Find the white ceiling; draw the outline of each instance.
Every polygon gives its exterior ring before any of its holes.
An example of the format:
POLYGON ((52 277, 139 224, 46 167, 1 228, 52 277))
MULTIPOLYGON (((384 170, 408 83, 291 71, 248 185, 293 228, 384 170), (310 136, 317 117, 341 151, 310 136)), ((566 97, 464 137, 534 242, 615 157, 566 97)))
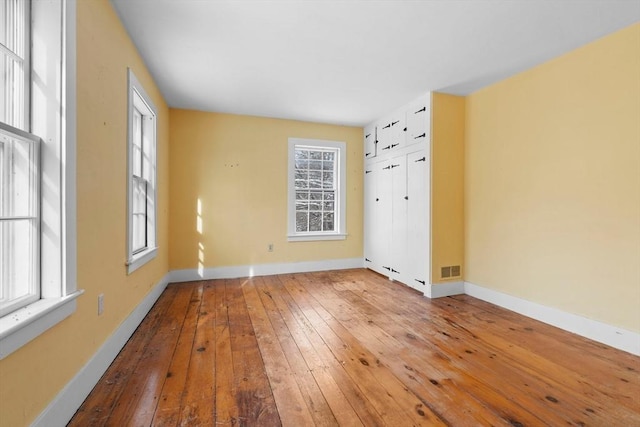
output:
POLYGON ((171 107, 362 126, 429 90, 464 95, 576 48, 640 20, 640 0, 366 0, 111 0, 130 35, 171 107))

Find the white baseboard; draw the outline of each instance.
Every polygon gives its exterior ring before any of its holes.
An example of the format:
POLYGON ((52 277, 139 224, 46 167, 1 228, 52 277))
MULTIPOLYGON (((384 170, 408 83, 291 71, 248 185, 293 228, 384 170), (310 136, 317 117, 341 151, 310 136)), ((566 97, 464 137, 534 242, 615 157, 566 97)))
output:
POLYGON ((169 283, 170 274, 168 273, 156 285, 113 334, 107 340, 87 363, 76 375, 58 394, 54 399, 32 424, 33 427, 65 426, 69 421, 95 386, 101 377, 113 361, 169 283))
POLYGON ((198 269, 188 269, 171 271, 170 282, 180 282, 204 280, 216 279, 265 276, 278 274, 297 273, 317 271, 337 270, 363 267, 363 258, 350 258, 348 259, 341 259, 286 263, 280 263, 249 265, 198 269))
POLYGON ((436 284, 428 284, 425 292, 425 296, 432 298, 438 298, 461 294, 465 294, 464 282, 460 281, 454 282, 448 282, 436 284))
POLYGON ((640 355, 640 334, 570 313, 512 296, 464 281, 464 293, 474 297, 494 304, 526 316, 593 340, 630 353, 636 355, 640 355))

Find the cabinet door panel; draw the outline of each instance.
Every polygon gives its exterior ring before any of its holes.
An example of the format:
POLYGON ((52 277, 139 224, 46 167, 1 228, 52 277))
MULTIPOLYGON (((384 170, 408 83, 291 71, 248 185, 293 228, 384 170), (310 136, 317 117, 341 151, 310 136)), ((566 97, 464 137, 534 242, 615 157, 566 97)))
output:
POLYGON ((377 271, 388 276, 391 270, 390 248, 392 227, 392 184, 390 163, 387 161, 378 163, 378 173, 376 179, 377 194, 376 195, 378 210, 376 233, 378 236, 376 239, 376 249, 374 265, 377 271))
POLYGON ((365 262, 364 264, 366 268, 372 268, 375 257, 376 230, 375 226, 377 222, 376 187, 376 179, 377 173, 375 164, 365 165, 364 190, 364 252, 365 262))
POLYGON ((391 119, 390 126, 390 150, 399 150, 405 146, 405 115, 400 113, 396 115, 391 119))
POLYGON ((408 202, 407 213, 409 228, 407 245, 408 249, 407 263, 409 268, 407 284, 423 292, 427 291, 426 287, 430 282, 429 276, 430 268, 430 234, 429 230, 430 222, 429 202, 430 192, 430 159, 425 150, 421 150, 407 155, 407 190, 408 202))
POLYGON ((370 257, 371 262, 367 262, 367 267, 381 274, 388 276, 391 270, 389 256, 390 253, 389 246, 391 239, 391 178, 389 161, 373 163, 372 168, 373 172, 369 173, 369 180, 372 181, 375 188, 375 195, 373 195, 373 211, 371 215, 371 230, 368 240, 371 248, 370 257))
POLYGON ((430 140, 430 106, 427 99, 411 104, 406 113, 406 125, 407 123, 406 142, 407 146, 430 140))
POLYGON ((365 158, 372 158, 376 156, 376 126, 371 126, 364 129, 364 146, 365 158))
POLYGON ((407 188, 407 158, 405 154, 401 156, 395 157, 391 160, 392 200, 392 219, 391 242, 391 271, 390 278, 406 283, 407 272, 407 248, 408 226, 407 207, 408 203, 407 188))
POLYGON ((378 155, 383 155, 388 153, 391 148, 392 142, 391 119, 384 119, 377 127, 378 131, 377 133, 378 141, 377 145, 378 155))

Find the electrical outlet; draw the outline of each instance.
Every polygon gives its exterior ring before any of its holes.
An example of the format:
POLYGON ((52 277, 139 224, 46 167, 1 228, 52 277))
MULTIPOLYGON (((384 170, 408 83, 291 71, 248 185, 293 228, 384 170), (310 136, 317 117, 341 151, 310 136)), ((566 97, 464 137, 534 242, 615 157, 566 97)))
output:
POLYGON ((102 315, 102 314, 104 310, 104 294, 99 294, 98 297, 98 315, 102 315))
POLYGON ((269 243, 268 246, 268 252, 273 252, 274 248, 274 247, 273 243, 269 243))

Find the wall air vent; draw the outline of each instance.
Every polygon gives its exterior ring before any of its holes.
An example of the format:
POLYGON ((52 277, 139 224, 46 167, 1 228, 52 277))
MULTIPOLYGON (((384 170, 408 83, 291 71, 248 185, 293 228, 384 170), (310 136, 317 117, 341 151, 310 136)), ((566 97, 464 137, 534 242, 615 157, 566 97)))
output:
POLYGON ((457 277, 461 275, 461 268, 458 264, 457 266, 451 266, 451 276, 453 277, 457 277))
POLYGON ((441 267, 441 278, 447 278, 451 277, 451 267, 449 266, 445 267, 441 267))

